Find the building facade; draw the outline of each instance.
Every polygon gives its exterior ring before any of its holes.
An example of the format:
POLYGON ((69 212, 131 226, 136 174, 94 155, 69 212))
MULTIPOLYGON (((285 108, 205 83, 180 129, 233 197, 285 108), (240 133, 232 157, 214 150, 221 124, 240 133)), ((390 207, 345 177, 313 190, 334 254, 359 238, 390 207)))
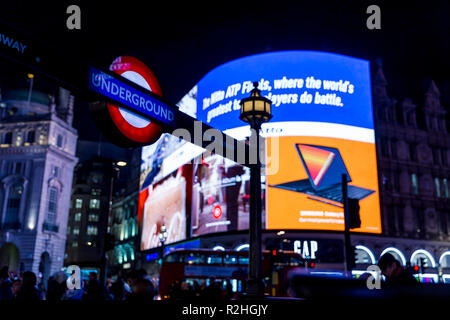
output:
MULTIPOLYGON (((91 268, 99 270, 102 266, 102 258, 107 240, 107 227, 111 209, 110 204, 111 199, 115 194, 116 190, 120 190, 121 180, 117 174, 120 168, 116 164, 118 160, 128 162, 127 150, 115 146, 108 143, 100 143, 88 141, 78 141, 77 154, 79 162, 75 167, 71 198, 71 206, 68 220, 65 265, 77 265, 83 268, 91 268)), ((122 178, 126 178, 125 171, 122 178)))
POLYGON ((440 99, 440 92, 434 80, 426 83, 425 91, 420 92, 414 100, 407 97, 400 100, 389 95, 388 82, 385 78, 381 63, 377 62, 372 85, 376 134, 379 181, 383 232, 382 236, 372 240, 368 237, 354 236, 355 241, 365 242, 374 252, 377 257, 388 250, 412 265, 418 264, 418 259, 424 259, 424 267, 450 269, 450 188, 449 184, 450 174, 450 138, 448 127, 447 109, 440 99))
POLYGON ((77 131, 72 127, 74 98, 67 90, 60 88, 57 98, 34 90, 10 90, 2 93, 0 112, 0 230, 0 264, 7 265, 14 271, 32 271, 37 274, 41 274, 44 280, 50 275, 62 269, 66 236, 66 231, 74 166, 77 161, 75 154, 77 131))
POLYGON ((127 271, 128 269, 141 267, 140 261, 138 220, 139 182, 140 162, 141 150, 138 148, 133 151, 129 159, 129 163, 126 167, 126 171, 122 172, 122 168, 120 172, 121 177, 126 175, 127 179, 121 183, 121 188, 117 190, 113 199, 111 216, 109 220, 108 231, 111 238, 110 248, 107 252, 109 267, 108 271, 110 275, 116 275, 127 271))

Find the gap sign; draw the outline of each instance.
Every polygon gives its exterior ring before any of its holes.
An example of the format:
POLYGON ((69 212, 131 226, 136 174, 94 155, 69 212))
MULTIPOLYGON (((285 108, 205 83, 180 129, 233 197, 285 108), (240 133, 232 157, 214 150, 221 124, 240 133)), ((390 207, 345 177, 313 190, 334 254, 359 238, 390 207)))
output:
POLYGON ((114 101, 129 107, 152 118, 172 127, 177 127, 177 120, 175 116, 177 111, 172 107, 156 98, 143 92, 95 68, 90 66, 89 69, 89 75, 88 88, 114 101))

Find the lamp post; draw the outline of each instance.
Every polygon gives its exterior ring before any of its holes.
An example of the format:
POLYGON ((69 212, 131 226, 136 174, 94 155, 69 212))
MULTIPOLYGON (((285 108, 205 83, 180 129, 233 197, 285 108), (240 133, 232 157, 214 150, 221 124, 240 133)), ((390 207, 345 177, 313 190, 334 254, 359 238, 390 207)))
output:
POLYGON ((240 119, 250 124, 250 126, 256 139, 250 139, 251 143, 250 148, 251 152, 256 152, 256 163, 249 164, 250 170, 250 212, 249 235, 249 274, 247 284, 247 295, 250 297, 259 297, 263 295, 264 289, 262 281, 261 263, 262 259, 261 234, 262 214, 261 191, 261 169, 259 139, 259 133, 262 123, 269 121, 272 117, 271 112, 271 100, 261 96, 261 92, 258 88, 258 82, 253 82, 254 87, 251 91, 250 97, 242 99, 240 103, 241 107, 240 119))
POLYGON ((112 245, 111 241, 112 241, 111 237, 108 233, 108 228, 111 222, 113 198, 113 192, 115 187, 115 183, 116 183, 119 177, 120 167, 124 167, 128 164, 124 161, 119 161, 111 163, 111 175, 109 188, 108 207, 108 211, 106 219, 106 227, 103 247, 102 250, 101 260, 100 281, 103 286, 106 287, 107 280, 108 264, 108 256, 107 251, 111 249, 110 246, 112 245))
POLYGON ((159 240, 161 244, 161 262, 164 257, 164 245, 167 239, 168 235, 165 224, 164 226, 163 224, 160 229, 160 233, 158 234, 159 240))

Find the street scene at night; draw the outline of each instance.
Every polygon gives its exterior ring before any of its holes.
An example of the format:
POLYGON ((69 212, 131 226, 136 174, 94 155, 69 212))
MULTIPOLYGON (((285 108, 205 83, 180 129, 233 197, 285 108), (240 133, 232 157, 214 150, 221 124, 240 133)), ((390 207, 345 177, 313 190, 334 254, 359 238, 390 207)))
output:
POLYGON ((206 6, 198 2, 163 3, 143 2, 111 3, 80 1, 4 1, 0 7, 0 306, 34 305, 49 311, 56 304, 81 312, 85 305, 117 317, 129 317, 129 306, 147 313, 162 313, 167 318, 280 318, 311 309, 318 316, 334 312, 333 303, 346 315, 357 306, 366 312, 376 304, 381 312, 395 309, 401 317, 419 310, 443 309, 450 296, 450 2, 444 1, 397 3, 388 2, 344 1, 222 1, 206 6))

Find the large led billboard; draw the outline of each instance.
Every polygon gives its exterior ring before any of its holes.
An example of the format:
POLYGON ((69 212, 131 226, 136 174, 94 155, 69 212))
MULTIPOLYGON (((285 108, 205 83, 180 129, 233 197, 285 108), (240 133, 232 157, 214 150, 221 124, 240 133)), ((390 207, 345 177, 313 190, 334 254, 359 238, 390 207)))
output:
MULTIPOLYGON (((304 51, 286 51, 254 55, 235 60, 215 68, 201 79, 179 103, 180 110, 238 139, 244 139, 250 134, 249 126, 239 119, 241 99, 249 96, 254 81, 258 81, 261 94, 272 101, 272 120, 263 125, 261 134, 265 137, 265 173, 262 178, 263 224, 268 229, 344 230, 341 184, 342 174, 347 175, 349 197, 359 199, 361 227, 355 231, 381 234, 381 227, 369 65, 368 61, 331 53, 304 51)), ((249 169, 217 155, 201 155, 204 150, 165 133, 154 145, 143 148, 139 213, 142 234, 141 249, 145 250, 160 245, 158 235, 161 225, 169 226, 171 234, 168 243, 203 234, 248 229, 249 197, 249 169), (185 165, 196 157, 197 161, 190 165, 185 165)))
POLYGON ((192 165, 187 162, 204 150, 168 134, 163 134, 155 143, 142 149, 138 218, 141 229, 141 250, 147 250, 161 245, 160 237, 161 227, 165 226, 167 233, 166 244, 186 239, 188 236, 187 231, 192 195, 192 165))
MULTIPOLYGON (((361 228, 355 230, 360 232, 381 233, 381 228, 375 147, 369 61, 330 53, 305 51, 286 51, 254 55, 229 62, 214 69, 202 78, 197 84, 180 102, 180 107, 204 122, 238 139, 242 139, 249 135, 249 127, 239 119, 241 99, 249 96, 253 81, 258 81, 261 94, 272 101, 272 121, 263 125, 262 135, 266 137, 267 167, 265 183, 266 195, 266 229, 299 229, 344 230, 341 185, 342 174, 347 174, 349 197, 358 199, 360 204, 361 228)), ((191 226, 198 229, 198 220, 193 220, 191 226)))

